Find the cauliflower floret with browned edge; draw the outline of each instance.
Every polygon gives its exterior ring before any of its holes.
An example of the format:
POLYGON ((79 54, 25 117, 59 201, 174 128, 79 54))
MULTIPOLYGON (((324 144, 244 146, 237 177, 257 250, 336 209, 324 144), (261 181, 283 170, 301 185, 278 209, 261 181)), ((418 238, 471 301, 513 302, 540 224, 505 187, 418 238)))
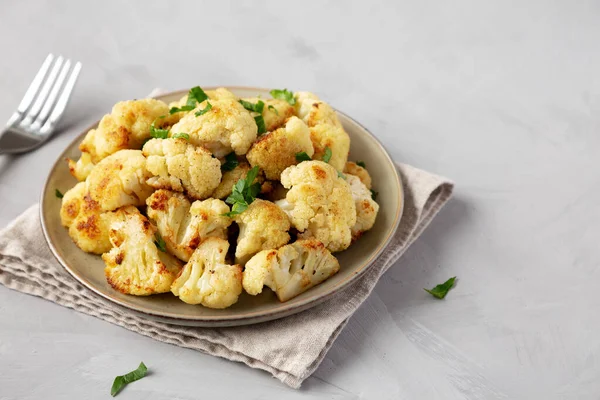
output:
POLYGON ((325 154, 326 148, 330 148, 332 155, 329 163, 339 171, 343 170, 346 163, 350 147, 350 139, 339 120, 335 111, 331 106, 321 100, 315 95, 309 92, 296 92, 295 95, 296 102, 295 107, 296 115, 302 119, 310 128, 311 141, 314 147, 314 154, 313 159, 322 159, 325 154))
POLYGON ((266 131, 270 132, 282 126, 286 121, 286 120, 294 115, 294 107, 290 105, 287 101, 279 99, 264 99, 256 97, 252 98, 246 98, 242 100, 255 104, 259 101, 264 101, 264 106, 262 114, 265 124, 266 131))
POLYGON ((282 171, 290 166, 297 165, 296 154, 304 152, 310 157, 314 152, 309 129, 303 121, 296 117, 292 117, 286 122, 285 126, 263 136, 256 142, 252 146, 246 156, 249 162, 252 166, 258 166, 264 173, 267 179, 274 180, 279 180, 282 171))
POLYGON ((69 160, 69 167, 73 175, 79 180, 84 180, 91 170, 89 164, 96 164, 106 157, 123 149, 140 149, 145 140, 150 139, 150 126, 156 120, 156 127, 162 127, 169 119, 157 119, 161 116, 168 115, 169 108, 166 103, 156 99, 140 99, 120 102, 115 105, 110 113, 104 116, 96 129, 91 129, 84 138, 79 147, 82 152, 82 158, 78 161, 69 160))
POLYGON ((214 158, 209 151, 202 147, 194 146, 182 138, 172 138, 168 139, 152 139, 145 144, 142 151, 147 158, 146 167, 152 176, 146 182, 155 189, 167 189, 181 192, 185 191, 191 198, 200 200, 208 198, 221 181, 221 165, 218 159, 214 158))
POLYGON ((211 99, 203 101, 193 110, 182 117, 180 121, 172 127, 172 132, 179 133, 187 133, 192 144, 205 147, 218 158, 222 158, 233 150, 236 154, 241 155, 245 154, 257 137, 257 126, 253 117, 238 101, 235 97, 223 96, 216 99, 211 99), (207 108, 207 103, 211 103, 211 108, 202 115, 196 116, 196 113, 207 108))
POLYGON ((229 207, 222 200, 210 199, 202 201, 197 201, 192 204, 183 194, 166 190, 157 190, 147 200, 147 215, 157 225, 158 231, 164 240, 168 251, 183 261, 188 261, 194 251, 202 241, 209 237, 227 238, 227 228, 232 222, 231 218, 222 215, 230 211, 229 207))
POLYGON ((379 208, 379 206, 372 198, 371 192, 361 181, 359 177, 350 174, 346 174, 346 178, 351 190, 355 204, 357 220, 351 229, 353 241, 357 239, 365 232, 371 229, 374 225, 379 208))
POLYGON ((103 159, 95 166, 86 180, 86 189, 93 200, 98 202, 102 210, 109 211, 128 205, 140 206, 144 205, 147 198, 154 190, 146 182, 150 175, 146 168, 146 159, 140 150, 122 150, 103 159))
POLYGON ((334 167, 337 171, 342 171, 346 163, 350 148, 350 139, 347 133, 341 127, 328 124, 320 124, 310 128, 310 135, 314 148, 314 152, 313 159, 323 159, 328 147, 331 151, 331 157, 328 163, 334 167))
MULTIPOLYGON (((241 161, 233 170, 223 172, 221 181, 219 185, 212 194, 212 197, 220 199, 226 198, 231 195, 233 186, 237 183, 239 179, 245 179, 247 175, 251 168, 249 164, 245 161, 241 161)), ((253 183, 257 182, 262 184, 264 181, 264 177, 259 174, 253 183)))
POLYGON ((98 203, 87 194, 85 182, 80 182, 64 194, 61 207, 60 213, 62 225, 68 228, 68 232, 74 243, 82 250, 89 253, 101 254, 111 249, 111 245, 109 239, 109 225, 110 213, 102 211, 98 203))
POLYGON ((246 292, 252 295, 256 295, 262 292, 264 285, 274 290, 280 302, 285 302, 327 279, 339 271, 340 266, 337 260, 325 247, 322 243, 315 239, 300 240, 275 250, 265 250, 258 253, 247 262, 243 275, 243 287, 246 292))
POLYGON ((76 161, 71 159, 67 159, 70 173, 80 182, 85 180, 95 165, 92 161, 90 153, 82 152, 80 158, 76 161))
POLYGON ((295 92, 294 96, 296 101, 294 106, 296 114, 301 119, 310 127, 311 127, 321 124, 327 124, 341 127, 341 124, 335 112, 331 106, 318 98, 319 97, 310 92, 295 92))
POLYGON ((332 166, 321 161, 306 161, 288 168, 281 174, 281 184, 289 190, 285 199, 276 202, 290 217, 293 226, 300 232, 299 237, 304 239, 313 237, 320 241, 332 252, 341 251, 349 247, 351 243, 351 228, 356 222, 356 211, 349 185, 332 166))
POLYGON ((236 263, 243 265, 255 254, 261 250, 277 248, 289 242, 290 238, 288 232, 290 228, 290 224, 288 216, 280 207, 273 203, 262 199, 255 199, 243 213, 239 214, 235 217, 235 221, 238 225, 240 229, 235 253, 236 263))
POLYGON ((368 189, 372 189, 372 181, 370 175, 367 170, 363 167, 354 162, 347 162, 344 168, 344 173, 353 175, 358 177, 361 181, 366 187, 368 189))
POLYGON ((209 238, 202 242, 192 255, 189 261, 184 267, 180 274, 171 286, 172 293, 188 304, 201 304, 206 307, 219 309, 226 308, 236 303, 242 291, 242 268, 238 265, 228 265, 225 260, 229 245, 228 241, 220 238, 209 238))
POLYGON ((181 262, 174 257, 167 253, 160 251, 155 243, 155 236, 156 228, 133 205, 119 209, 111 215, 109 238, 113 248, 101 256, 106 265, 105 270, 107 281, 114 289, 126 294, 142 296, 166 292, 170 291, 171 286, 181 269, 181 262))

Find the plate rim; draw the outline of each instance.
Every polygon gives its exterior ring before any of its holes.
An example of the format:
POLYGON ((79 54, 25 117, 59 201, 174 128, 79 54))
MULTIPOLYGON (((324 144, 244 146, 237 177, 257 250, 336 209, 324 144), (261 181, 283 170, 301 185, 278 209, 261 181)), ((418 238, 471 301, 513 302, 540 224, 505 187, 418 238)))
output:
MULTIPOLYGON (((170 315, 166 313, 158 313, 120 300, 104 293, 90 282, 70 267, 62 258, 50 237, 44 210, 46 209, 45 200, 46 194, 49 189, 50 180, 60 163, 64 163, 67 151, 87 133, 99 124, 100 120, 96 121, 69 142, 52 165, 46 178, 40 196, 40 219, 44 237, 54 257, 65 270, 81 284, 92 292, 118 306, 134 312, 140 315, 164 322, 180 325, 187 325, 212 327, 254 324, 286 317, 316 306, 327 300, 354 282, 370 269, 376 260, 388 246, 398 229, 404 211, 405 199, 402 179, 395 163, 382 143, 370 130, 350 116, 334 107, 336 112, 342 115, 369 135, 375 142, 384 155, 387 163, 391 165, 395 176, 394 180, 398 186, 400 201, 400 206, 396 211, 392 228, 367 261, 361 264, 354 273, 344 280, 338 283, 327 292, 319 296, 308 298, 304 301, 292 307, 286 307, 284 303, 280 303, 280 307, 266 312, 247 313, 243 315, 203 316, 192 316, 170 315)), ((206 86, 204 90, 214 90, 221 87, 231 90, 244 90, 262 92, 270 91, 265 88, 245 86, 206 86)), ((159 99, 170 96, 185 95, 189 90, 175 90, 148 97, 159 99)))

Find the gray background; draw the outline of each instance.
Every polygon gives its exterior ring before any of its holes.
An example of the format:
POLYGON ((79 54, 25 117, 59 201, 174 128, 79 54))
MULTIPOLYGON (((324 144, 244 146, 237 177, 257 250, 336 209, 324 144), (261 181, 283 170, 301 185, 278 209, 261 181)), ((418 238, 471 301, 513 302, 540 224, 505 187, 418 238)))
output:
POLYGON ((384 143, 395 159, 453 178, 457 183, 456 196, 403 258, 383 278, 372 295, 351 320, 316 373, 296 392, 261 372, 241 365, 160 343, 39 299, 0 288, 0 399, 106 398, 114 376, 134 368, 142 359, 153 370, 151 376, 130 386, 120 396, 125 399, 291 398, 497 399, 597 399, 600 394, 599 238, 600 234, 600 4, 586 1, 440 1, 260 2, 38 1, 2 1, 0 19, 0 118, 8 118, 44 57, 50 50, 83 61, 83 72, 61 132, 43 148, 20 157, 0 156, 0 227, 5 225, 37 200, 49 167, 66 144, 119 100, 142 97, 154 87, 181 89, 196 85, 246 85, 311 90, 368 126, 384 143), (437 301, 422 291, 456 274, 459 284, 444 301, 437 301))

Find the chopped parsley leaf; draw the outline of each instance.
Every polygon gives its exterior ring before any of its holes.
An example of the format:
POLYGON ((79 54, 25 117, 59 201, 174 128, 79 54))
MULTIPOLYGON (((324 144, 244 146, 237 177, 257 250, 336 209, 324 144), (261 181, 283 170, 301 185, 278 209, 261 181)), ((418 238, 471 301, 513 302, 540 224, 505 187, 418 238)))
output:
POLYGON ((287 101, 290 105, 294 105, 296 104, 296 100, 292 91, 288 91, 287 89, 279 90, 281 89, 274 89, 270 91, 271 96, 276 99, 281 99, 287 101))
POLYGON ((456 279, 456 277, 452 277, 445 282, 436 286, 433 288, 429 290, 430 289, 423 289, 427 292, 439 299, 443 299, 447 294, 449 290, 453 287, 456 279))
POLYGON ((231 171, 236 168, 239 164, 237 157, 235 153, 236 152, 230 152, 225 158, 225 163, 220 168, 224 171, 231 171))
POLYGON ((298 152, 300 153, 296 153, 295 156, 297 162, 310 161, 311 159, 311 157, 305 152, 298 152))

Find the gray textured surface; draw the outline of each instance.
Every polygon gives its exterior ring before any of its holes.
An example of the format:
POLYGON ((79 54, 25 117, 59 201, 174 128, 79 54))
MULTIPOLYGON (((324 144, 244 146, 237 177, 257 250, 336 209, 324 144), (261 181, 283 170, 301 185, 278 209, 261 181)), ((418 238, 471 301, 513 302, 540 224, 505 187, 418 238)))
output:
POLYGON ((456 179, 456 197, 397 265, 389 271, 337 341, 321 367, 300 391, 292 391, 267 375, 244 366, 152 341, 117 327, 31 297, 0 288, 0 399, 76 398, 107 398, 112 378, 146 361, 153 375, 128 387, 120 396, 127 399, 266 398, 366 398, 491 399, 499 398, 596 399, 600 390, 600 354, 598 280, 600 221, 599 136, 600 120, 600 7, 594 2, 472 1, 448 2, 238 2, 235 6, 220 2, 39 2, 3 2, 0 17, 0 89, 0 117, 7 119, 47 51, 61 52, 85 63, 81 80, 63 126, 67 129, 39 151, 20 157, 0 157, 0 227, 36 201, 47 171, 57 154, 80 130, 106 112, 116 100, 144 96, 152 87, 185 88, 194 85, 234 84, 314 90, 374 131, 397 159, 456 179), (461 281, 445 301, 436 301, 421 290, 456 274, 461 281))

